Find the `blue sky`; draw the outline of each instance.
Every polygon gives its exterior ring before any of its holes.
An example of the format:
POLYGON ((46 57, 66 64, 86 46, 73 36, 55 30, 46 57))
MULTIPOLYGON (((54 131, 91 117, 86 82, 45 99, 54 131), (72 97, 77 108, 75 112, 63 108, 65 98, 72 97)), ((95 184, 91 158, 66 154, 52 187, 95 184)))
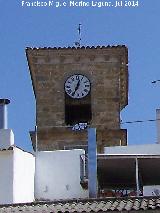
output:
MULTIPOLYGON (((82 22, 82 45, 110 45, 125 44, 129 50, 129 105, 122 111, 121 116, 123 121, 129 121, 155 119, 155 110, 160 106, 160 83, 155 84, 151 84, 152 80, 160 79, 160 29, 159 25, 160 15, 160 0, 139 0, 139 7, 106 7, 102 8, 92 7, 63 7, 59 8, 51 7, 22 7, 21 0, 0 0, 0 44, 1 48, 0 61, 0 96, 8 98, 12 101, 9 107, 9 128, 13 129, 15 136, 15 141, 16 145, 31 151, 31 145, 29 135, 29 130, 34 130, 35 120, 35 101, 30 77, 25 54, 25 47, 72 46, 77 39, 77 25, 82 22)), ((156 122, 143 122, 145 123, 123 124, 122 127, 128 129, 128 144, 134 144, 154 143, 157 141, 156 134, 156 122)), ((114 4, 116 0, 110 0, 114 4)), ((67 4, 70 1, 66 0, 67 4)))

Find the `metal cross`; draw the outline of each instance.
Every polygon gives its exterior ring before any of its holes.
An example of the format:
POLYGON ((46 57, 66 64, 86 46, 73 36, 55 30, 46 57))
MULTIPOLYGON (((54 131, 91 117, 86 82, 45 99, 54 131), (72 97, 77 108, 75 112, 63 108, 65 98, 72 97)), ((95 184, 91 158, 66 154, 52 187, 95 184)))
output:
POLYGON ((78 29, 79 41, 74 43, 76 44, 75 45, 78 47, 82 46, 81 45, 81 28, 82 24, 80 23, 78 26, 77 31, 78 29))

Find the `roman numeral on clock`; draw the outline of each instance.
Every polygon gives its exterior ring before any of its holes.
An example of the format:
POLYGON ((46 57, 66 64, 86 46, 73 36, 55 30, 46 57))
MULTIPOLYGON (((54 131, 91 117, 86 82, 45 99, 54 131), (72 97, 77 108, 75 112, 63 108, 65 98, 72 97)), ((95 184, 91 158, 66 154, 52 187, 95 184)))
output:
POLYGON ((83 89, 85 90, 83 91, 87 93, 89 91, 87 89, 83 89))

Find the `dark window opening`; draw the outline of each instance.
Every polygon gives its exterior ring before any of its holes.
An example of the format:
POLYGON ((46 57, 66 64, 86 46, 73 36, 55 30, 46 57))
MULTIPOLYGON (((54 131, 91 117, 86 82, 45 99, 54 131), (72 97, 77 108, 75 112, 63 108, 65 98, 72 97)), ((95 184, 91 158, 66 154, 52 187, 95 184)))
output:
POLYGON ((92 115, 91 114, 91 106, 90 104, 87 104, 83 105, 66 105, 65 108, 65 121, 67 125, 74 125, 82 122, 83 123, 89 123, 91 120, 92 115))

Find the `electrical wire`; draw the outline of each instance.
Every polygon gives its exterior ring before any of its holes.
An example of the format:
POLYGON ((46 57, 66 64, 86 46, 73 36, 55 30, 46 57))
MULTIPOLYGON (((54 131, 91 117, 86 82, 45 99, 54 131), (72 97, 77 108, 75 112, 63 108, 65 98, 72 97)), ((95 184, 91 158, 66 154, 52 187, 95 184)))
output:
POLYGON ((159 121, 160 119, 150 119, 148 120, 140 120, 130 121, 122 122, 121 120, 121 124, 131 124, 138 123, 151 122, 159 121))

